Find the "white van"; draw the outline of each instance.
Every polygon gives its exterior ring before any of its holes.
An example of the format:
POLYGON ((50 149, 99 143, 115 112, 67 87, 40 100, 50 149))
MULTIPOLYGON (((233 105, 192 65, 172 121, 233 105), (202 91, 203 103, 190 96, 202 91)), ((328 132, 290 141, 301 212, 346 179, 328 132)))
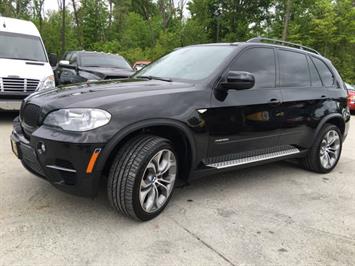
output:
MULTIPOLYGON (((22 100, 30 94, 38 90, 54 88, 55 84, 52 68, 49 62, 48 56, 43 43, 39 32, 36 27, 32 22, 4 17, 0 17, 0 110, 19 110, 22 100)), ((56 64, 56 57, 51 55, 52 66, 56 64)))

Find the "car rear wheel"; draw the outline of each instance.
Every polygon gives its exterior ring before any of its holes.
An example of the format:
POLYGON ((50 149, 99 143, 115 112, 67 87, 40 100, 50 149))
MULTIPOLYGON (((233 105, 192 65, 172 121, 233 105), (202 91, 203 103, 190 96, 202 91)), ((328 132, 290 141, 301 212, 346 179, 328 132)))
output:
POLYGON ((136 137, 127 142, 119 151, 111 167, 108 180, 108 195, 111 205, 121 213, 133 218, 144 221, 152 219, 161 213, 168 203, 173 193, 175 181, 177 177, 178 163, 175 151, 170 141, 161 137, 144 135, 136 137))
POLYGON ((306 169, 321 173, 327 173, 333 170, 336 166, 339 160, 341 154, 342 148, 342 135, 338 127, 334 125, 330 124, 326 124, 321 131, 317 139, 305 158, 303 160, 303 164, 306 169))

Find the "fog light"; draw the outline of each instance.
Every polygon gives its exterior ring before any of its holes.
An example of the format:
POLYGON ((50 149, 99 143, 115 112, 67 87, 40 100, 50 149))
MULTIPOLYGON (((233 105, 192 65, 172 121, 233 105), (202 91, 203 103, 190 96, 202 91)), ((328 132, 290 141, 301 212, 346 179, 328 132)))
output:
POLYGON ((46 151, 46 147, 44 143, 42 142, 38 142, 37 147, 38 152, 40 153, 44 153, 46 151))

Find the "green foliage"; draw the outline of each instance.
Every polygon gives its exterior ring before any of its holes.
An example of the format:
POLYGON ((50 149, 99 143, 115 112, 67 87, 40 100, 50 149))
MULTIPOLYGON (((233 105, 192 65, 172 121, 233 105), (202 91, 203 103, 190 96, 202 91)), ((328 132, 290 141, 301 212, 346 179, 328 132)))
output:
MULTIPOLYGON (((187 0, 73 0, 67 1, 67 5, 72 6, 76 1, 76 12, 71 8, 67 8, 65 26, 65 45, 66 50, 86 49, 120 54, 124 56, 132 63, 138 60, 154 60, 178 47, 199 43, 218 42, 230 42, 243 41, 254 36, 265 36, 281 39, 286 30, 287 40, 309 46, 318 50, 332 61, 346 82, 355 83, 355 5, 353 0, 257 0, 253 1, 227 0, 188 0, 184 10, 179 5, 187 0)), ((48 51, 55 52, 60 56, 62 17, 62 12, 58 11, 44 14, 40 7, 44 0, 0 0, 0 15, 34 20, 40 30, 48 51)))
POLYGON ((81 20, 83 39, 83 48, 88 49, 92 49, 93 43, 99 42, 105 40, 105 31, 107 27, 107 23, 108 13, 107 8, 105 2, 96 0, 83 0, 81 10, 81 20))

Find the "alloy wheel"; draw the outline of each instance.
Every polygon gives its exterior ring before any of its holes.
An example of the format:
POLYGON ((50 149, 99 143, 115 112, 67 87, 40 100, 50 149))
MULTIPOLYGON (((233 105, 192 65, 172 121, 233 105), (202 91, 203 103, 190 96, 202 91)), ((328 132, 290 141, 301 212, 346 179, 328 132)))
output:
POLYGON ((143 177, 141 181, 139 195, 140 202, 141 206, 145 212, 151 213, 159 210, 164 204, 168 199, 173 189, 176 177, 177 167, 176 157, 173 152, 167 149, 163 149, 156 153, 149 162, 146 167, 144 171, 143 177))
POLYGON ((329 130, 324 136, 320 146, 320 162, 322 166, 326 169, 330 169, 331 168, 335 165, 337 161, 339 156, 341 143, 340 142, 340 137, 337 131, 333 130, 329 130))

